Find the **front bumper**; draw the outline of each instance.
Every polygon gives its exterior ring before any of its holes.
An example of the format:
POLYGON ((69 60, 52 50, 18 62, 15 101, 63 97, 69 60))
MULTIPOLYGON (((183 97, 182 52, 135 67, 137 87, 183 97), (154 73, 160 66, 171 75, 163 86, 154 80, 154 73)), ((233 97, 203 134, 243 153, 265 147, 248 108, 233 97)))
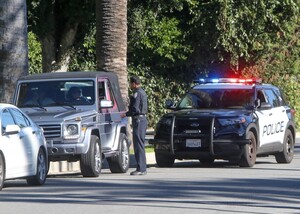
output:
POLYGON ((203 146, 197 147, 188 147, 183 143, 170 143, 170 140, 162 139, 153 139, 149 140, 149 144, 154 145, 155 151, 157 153, 174 156, 175 159, 200 159, 204 158, 213 157, 216 159, 221 159, 230 160, 239 159, 242 155, 244 150, 244 146, 249 143, 249 139, 215 139, 211 141, 207 144, 203 144, 203 146))

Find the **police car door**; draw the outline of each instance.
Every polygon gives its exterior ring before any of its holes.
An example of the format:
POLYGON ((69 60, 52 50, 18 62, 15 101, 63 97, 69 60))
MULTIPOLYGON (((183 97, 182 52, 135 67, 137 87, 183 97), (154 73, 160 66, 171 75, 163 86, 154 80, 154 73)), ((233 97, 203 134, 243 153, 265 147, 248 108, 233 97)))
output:
MULTIPOLYGON (((260 146, 265 151, 269 150, 273 151, 275 146, 283 142, 284 134, 285 130, 288 120, 284 107, 280 105, 279 97, 276 94, 271 87, 263 89, 263 93, 265 97, 265 102, 272 107, 266 109, 262 108, 258 109, 259 118, 260 134, 260 146)), ((262 104, 263 106, 263 101, 262 104)))

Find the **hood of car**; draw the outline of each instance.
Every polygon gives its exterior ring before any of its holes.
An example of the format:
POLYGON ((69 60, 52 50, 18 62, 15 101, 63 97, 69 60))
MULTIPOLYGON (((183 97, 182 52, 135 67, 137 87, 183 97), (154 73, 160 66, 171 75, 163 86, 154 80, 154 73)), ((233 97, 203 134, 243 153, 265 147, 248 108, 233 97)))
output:
POLYGON ((244 115, 249 115, 252 111, 244 109, 207 109, 203 110, 193 109, 186 109, 182 110, 174 111, 168 114, 168 116, 185 117, 189 117, 189 118, 193 117, 197 118, 202 117, 218 117, 216 118, 223 117, 236 117, 244 115))
POLYGON ((86 111, 80 110, 68 110, 64 111, 60 111, 58 112, 52 111, 39 111, 27 113, 30 118, 37 123, 49 122, 49 123, 53 122, 57 122, 68 121, 78 119, 78 118, 83 119, 87 117, 91 117, 96 115, 98 113, 94 110, 90 110, 86 111))

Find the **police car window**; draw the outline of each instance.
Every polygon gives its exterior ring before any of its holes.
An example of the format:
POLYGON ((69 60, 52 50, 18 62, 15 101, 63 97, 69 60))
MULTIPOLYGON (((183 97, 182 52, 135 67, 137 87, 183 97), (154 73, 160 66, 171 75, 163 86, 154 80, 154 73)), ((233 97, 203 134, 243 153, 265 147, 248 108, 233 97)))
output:
POLYGON ((188 93, 186 94, 180 102, 177 107, 180 109, 189 108, 197 109, 208 108, 218 109, 219 108, 245 108, 253 103, 253 93, 251 89, 197 89, 193 89, 188 93))
POLYGON ((284 106, 288 104, 287 103, 283 93, 280 89, 276 88, 273 89, 275 93, 278 97, 279 103, 280 101, 280 106, 284 106))
POLYGON ((277 95, 276 95, 272 89, 266 89, 265 92, 269 105, 270 103, 273 107, 277 107, 280 106, 280 102, 277 95))

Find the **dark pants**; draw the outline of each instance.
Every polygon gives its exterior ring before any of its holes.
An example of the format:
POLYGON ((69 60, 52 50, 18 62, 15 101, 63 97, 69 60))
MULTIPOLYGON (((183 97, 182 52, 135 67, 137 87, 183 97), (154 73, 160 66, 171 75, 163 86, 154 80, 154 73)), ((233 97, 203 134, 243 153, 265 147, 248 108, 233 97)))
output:
POLYGON ((137 162, 137 166, 136 170, 142 172, 146 171, 147 169, 146 157, 145 152, 145 139, 146 131, 148 123, 146 118, 147 117, 143 116, 132 117, 133 133, 133 144, 136 162, 137 162))

